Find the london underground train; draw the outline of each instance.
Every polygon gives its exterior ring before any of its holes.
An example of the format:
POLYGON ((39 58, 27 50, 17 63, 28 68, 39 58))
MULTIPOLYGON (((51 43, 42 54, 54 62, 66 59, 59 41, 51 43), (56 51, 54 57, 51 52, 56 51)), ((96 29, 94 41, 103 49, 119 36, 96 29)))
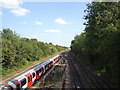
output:
POLYGON ((0 90, 19 90, 28 88, 34 84, 36 80, 40 79, 51 67, 54 67, 52 66, 56 64, 55 63, 59 61, 60 57, 60 54, 59 54, 55 56, 40 64, 34 67, 26 72, 10 81, 6 84, 4 84, 0 85, 0 90))

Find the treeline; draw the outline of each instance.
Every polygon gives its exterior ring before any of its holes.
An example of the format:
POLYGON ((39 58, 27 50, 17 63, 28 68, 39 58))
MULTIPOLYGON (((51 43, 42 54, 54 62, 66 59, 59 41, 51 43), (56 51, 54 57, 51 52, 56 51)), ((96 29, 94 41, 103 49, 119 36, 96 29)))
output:
POLYGON ((49 56, 62 50, 65 50, 66 48, 67 47, 57 46, 59 45, 54 45, 51 43, 47 43, 41 42, 36 39, 22 38, 16 34, 16 33, 9 29, 4 29, 1 31, 2 45, 2 75, 6 75, 11 72, 11 70, 22 67, 23 66, 29 63, 29 62, 33 62, 39 60, 44 57, 49 56))
POLYGON ((120 87, 120 2, 94 2, 87 4, 87 9, 85 10, 86 14, 84 18, 87 21, 84 23, 86 26, 84 32, 79 35, 75 36, 74 40, 71 43, 71 51, 82 60, 87 64, 94 70, 96 74, 102 78, 108 86, 109 87, 120 87))

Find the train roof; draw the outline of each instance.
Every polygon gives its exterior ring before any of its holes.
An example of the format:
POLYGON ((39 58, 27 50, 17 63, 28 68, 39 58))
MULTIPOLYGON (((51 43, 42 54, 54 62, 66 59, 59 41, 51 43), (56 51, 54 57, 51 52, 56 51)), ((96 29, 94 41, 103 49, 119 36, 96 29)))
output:
POLYGON ((19 80, 24 78, 26 74, 27 75, 28 73, 35 72, 33 71, 37 68, 40 68, 47 64, 51 61, 52 61, 57 57, 61 54, 59 54, 43 62, 38 65, 31 68, 31 69, 17 77, 11 80, 10 82, 13 81, 19 80))
POLYGON ((59 54, 49 59, 51 61, 52 61, 59 56, 61 55, 59 54))

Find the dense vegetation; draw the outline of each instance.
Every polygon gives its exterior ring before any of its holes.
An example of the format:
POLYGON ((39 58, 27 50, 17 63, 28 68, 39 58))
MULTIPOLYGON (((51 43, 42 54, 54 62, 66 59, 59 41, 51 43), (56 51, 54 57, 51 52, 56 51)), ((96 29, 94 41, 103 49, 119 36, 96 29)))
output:
POLYGON ((120 85, 120 10, 120 2, 94 2, 87 4, 87 9, 85 10, 86 14, 84 18, 85 18, 86 22, 84 23, 86 26, 84 32, 79 35, 75 36, 74 40, 71 43, 71 51, 82 60, 88 64, 95 72, 96 74, 102 78, 109 87, 119 87, 120 85))
POLYGON ((21 37, 16 34, 16 33, 9 29, 3 29, 1 33, 2 41, 2 74, 5 75, 6 75, 14 70, 17 70, 17 68, 21 68, 23 66, 27 64, 29 64, 29 62, 33 62, 39 60, 44 57, 49 56, 60 51, 65 49, 65 47, 59 46, 58 45, 54 45, 51 43, 45 43, 41 42, 36 39, 21 38, 21 37))

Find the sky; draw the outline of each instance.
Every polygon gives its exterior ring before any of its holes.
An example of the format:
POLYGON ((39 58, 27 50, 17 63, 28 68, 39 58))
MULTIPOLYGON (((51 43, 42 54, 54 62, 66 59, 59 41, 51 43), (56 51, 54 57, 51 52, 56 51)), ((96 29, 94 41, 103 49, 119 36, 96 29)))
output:
POLYGON ((51 42, 56 45, 60 45, 68 47, 70 47, 71 42, 74 38, 75 35, 79 35, 83 31, 85 27, 83 24, 86 21, 83 19, 85 14, 84 11, 87 8, 85 4, 89 2, 26 2, 15 0, 11 0, 11 3, 10 0, 2 0, 2 4, 0 4, 0 7, 2 7, 2 11, 1 9, 0 14, 2 16, 0 19, 2 19, 0 23, 2 26, 0 29, 5 28, 9 28, 17 33, 20 37, 35 38, 39 40, 40 41, 49 43, 51 42))

